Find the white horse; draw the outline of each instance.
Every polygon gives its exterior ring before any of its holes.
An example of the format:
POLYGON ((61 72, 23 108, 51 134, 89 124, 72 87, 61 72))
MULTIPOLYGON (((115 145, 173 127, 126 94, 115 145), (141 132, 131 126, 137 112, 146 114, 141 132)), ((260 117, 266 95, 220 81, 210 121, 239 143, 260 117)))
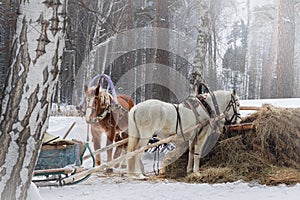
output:
MULTIPOLYGON (((179 151, 182 151, 182 145, 189 141, 189 145, 193 144, 196 134, 197 136, 195 152, 200 155, 205 143, 209 137, 211 132, 209 126, 207 126, 201 129, 201 133, 199 135, 199 129, 194 130, 189 133, 182 134, 182 130, 192 127, 206 120, 210 120, 215 111, 214 107, 218 107, 225 116, 225 121, 237 121, 239 117, 239 99, 235 92, 221 91, 216 91, 214 93, 217 104, 213 102, 212 96, 208 93, 205 101, 209 105, 205 109, 198 97, 190 98, 188 102, 190 102, 188 106, 183 103, 176 105, 152 99, 140 103, 131 109, 129 113, 128 130, 129 134, 128 147, 128 152, 131 152, 141 147, 146 146, 150 138, 155 134, 161 139, 167 138, 177 132, 177 134, 172 142, 175 142, 176 146, 175 150, 168 153, 166 161, 163 162, 163 167, 169 164, 169 159, 177 155, 179 151)), ((141 153, 128 159, 128 174, 135 177, 144 178, 144 167, 141 160, 141 153)), ((188 172, 193 164, 188 163, 188 172)), ((189 162, 193 161, 195 159, 189 159, 189 162)), ((199 158, 195 158, 196 162, 199 158)), ((198 167, 194 167, 195 171, 198 167)), ((191 157, 195 155, 190 155, 191 157)))

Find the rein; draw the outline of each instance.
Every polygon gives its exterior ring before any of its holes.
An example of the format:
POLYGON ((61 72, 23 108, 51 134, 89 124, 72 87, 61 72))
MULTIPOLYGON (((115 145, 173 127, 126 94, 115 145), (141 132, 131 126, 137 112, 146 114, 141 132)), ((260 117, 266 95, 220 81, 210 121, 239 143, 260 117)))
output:
POLYGON ((200 83, 199 87, 204 87, 208 92, 211 96, 212 98, 212 100, 215 110, 216 113, 215 113, 218 117, 220 114, 220 112, 218 104, 216 98, 214 94, 206 84, 202 83, 200 83))
POLYGON ((184 136, 183 131, 182 125, 181 118, 179 111, 179 105, 173 104, 174 108, 175 107, 177 115, 176 130, 176 135, 178 132, 178 125, 180 128, 180 132, 185 142, 186 142, 186 140, 184 136))

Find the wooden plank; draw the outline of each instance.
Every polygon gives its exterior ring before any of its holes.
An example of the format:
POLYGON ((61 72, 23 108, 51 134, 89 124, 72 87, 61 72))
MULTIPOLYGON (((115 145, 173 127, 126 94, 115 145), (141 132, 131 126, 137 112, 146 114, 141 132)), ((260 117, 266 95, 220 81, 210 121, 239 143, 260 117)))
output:
POLYGON ((73 145, 57 145, 59 146, 53 145, 45 145, 44 150, 43 147, 39 155, 37 163, 35 167, 36 170, 51 169, 58 168, 62 168, 66 166, 71 164, 80 165, 80 144, 75 143, 77 144, 73 145))
POLYGON ((70 174, 74 172, 75 170, 76 169, 68 168, 57 168, 53 169, 46 169, 38 170, 34 170, 34 176, 46 175, 46 174, 50 175, 51 174, 70 174))

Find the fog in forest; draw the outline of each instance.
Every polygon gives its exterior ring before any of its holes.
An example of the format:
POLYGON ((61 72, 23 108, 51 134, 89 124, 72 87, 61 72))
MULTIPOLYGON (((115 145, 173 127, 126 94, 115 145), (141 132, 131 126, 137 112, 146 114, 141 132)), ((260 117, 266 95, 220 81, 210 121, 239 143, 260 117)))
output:
MULTIPOLYGON (((299 17, 300 3, 296 0, 232 0, 228 1, 214 0, 177 0, 173 1, 139 0, 107 0, 103 1, 69 0, 67 6, 68 19, 66 24, 65 47, 61 71, 61 77, 57 86, 56 102, 66 104, 78 104, 82 97, 83 84, 88 84, 95 75, 105 73, 111 76, 118 93, 125 93, 131 95, 137 103, 150 98, 156 98, 167 101, 174 102, 182 101, 190 92, 190 86, 195 72, 201 74, 202 80, 213 90, 236 90, 242 99, 280 98, 299 97, 300 75, 300 64, 299 17)), ((5 31, 10 25, 7 20, 13 20, 5 15, 5 4, 1 2, 1 47, 12 47, 5 38, 11 41, 13 31, 5 31)), ((8 49, 1 48, 0 69, 1 90, 3 90, 6 70, 9 66, 11 58, 8 49)), ((9 1, 13 13, 16 6, 13 1, 9 1)))

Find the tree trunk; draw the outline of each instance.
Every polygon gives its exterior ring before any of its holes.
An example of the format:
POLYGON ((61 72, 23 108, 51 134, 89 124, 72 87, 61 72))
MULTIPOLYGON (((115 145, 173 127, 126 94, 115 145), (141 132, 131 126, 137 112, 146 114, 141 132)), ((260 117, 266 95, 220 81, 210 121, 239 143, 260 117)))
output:
MULTIPOLYGON (((158 83, 160 83, 163 85, 156 85, 156 91, 157 95, 156 98, 166 102, 170 102, 170 76, 169 67, 171 67, 169 62, 170 54, 169 56, 169 51, 166 51, 161 49, 157 49, 155 58, 158 65, 155 76, 157 77, 158 83)), ((155 27, 164 28, 166 29, 169 28, 169 22, 168 1, 161 1, 157 0, 156 3, 156 16, 155 23, 156 23, 155 27)), ((169 47, 169 35, 163 31, 158 31, 156 34, 156 39, 158 48, 160 45, 158 44, 164 44, 164 46, 169 47)))
POLYGON ((278 48, 277 71, 277 94, 276 96, 280 98, 285 97, 285 98, 289 97, 293 97, 294 75, 293 70, 294 50, 295 36, 294 7, 294 1, 292 0, 288 1, 284 0, 279 0, 278 17, 279 19, 278 24, 278 48))
POLYGON ((273 68, 274 68, 277 55, 276 47, 277 35, 277 31, 273 29, 274 30, 272 33, 269 50, 267 55, 264 56, 265 63, 266 63, 263 69, 262 75, 261 94, 261 98, 264 99, 268 99, 272 97, 272 92, 271 88, 273 79, 273 68))
POLYGON ((2 106, 0 110, 1 116, 0 124, 1 128, 0 137, 0 199, 26 199, 27 193, 41 144, 41 140, 48 126, 49 112, 51 107, 52 97, 55 91, 61 64, 61 59, 64 42, 62 32, 62 25, 64 18, 57 14, 61 12, 61 2, 55 0, 56 4, 47 5, 47 0, 42 5, 40 0, 32 0, 29 2, 25 2, 20 5, 20 14, 18 19, 16 35, 15 50, 15 58, 10 67, 5 85, 5 97, 1 100, 2 106))
POLYGON ((200 82, 205 82, 204 79, 204 71, 206 67, 206 58, 208 46, 208 41, 210 33, 210 20, 209 16, 210 10, 210 2, 206 0, 201 0, 200 3, 200 9, 199 16, 200 20, 197 41, 195 52, 194 63, 194 77, 192 77, 196 80, 192 80, 192 85, 190 86, 194 89, 192 89, 191 93, 198 93, 198 87, 197 87, 200 82))
POLYGON ((18 0, 17 2, 9 0, 4 0, 0 5, 0 94, 2 95, 4 91, 4 81, 6 73, 10 64, 12 60, 12 55, 11 55, 13 36, 15 32, 15 28, 17 19, 17 12, 16 12, 19 5, 19 4, 18 0))

